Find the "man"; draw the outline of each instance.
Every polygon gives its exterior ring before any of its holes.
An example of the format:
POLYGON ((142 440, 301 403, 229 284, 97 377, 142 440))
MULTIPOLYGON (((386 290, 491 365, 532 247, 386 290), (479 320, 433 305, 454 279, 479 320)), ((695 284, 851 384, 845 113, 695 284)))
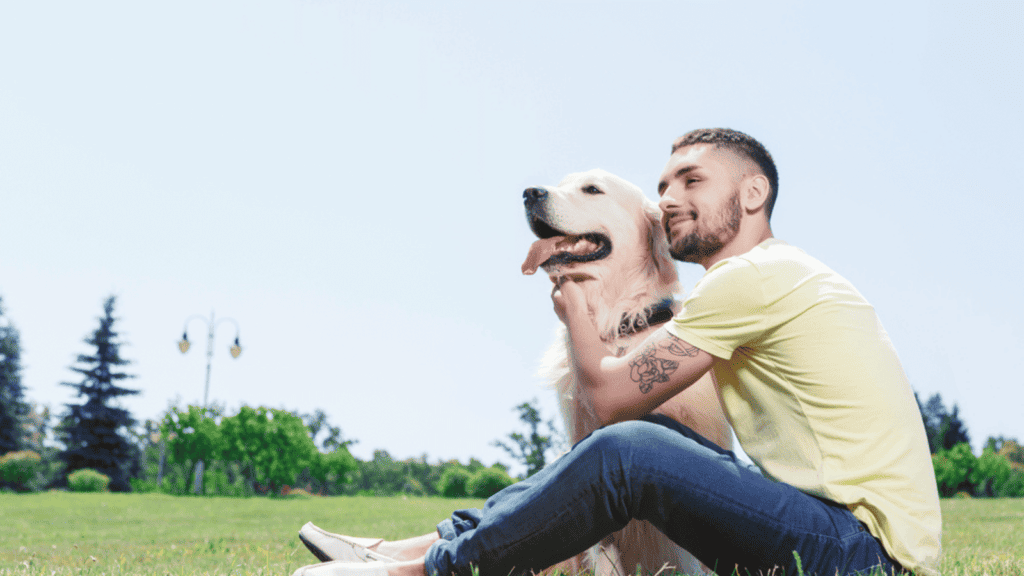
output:
POLYGON ((769 222, 778 189, 776 168, 768 152, 753 138, 731 129, 693 130, 676 141, 658 186, 664 223, 675 259, 701 264, 708 271, 682 305, 682 311, 633 352, 619 358, 608 356, 588 315, 580 287, 566 280, 553 295, 556 312, 569 329, 577 362, 604 426, 549 467, 489 499, 483 510, 460 511, 438 525, 438 532, 398 543, 350 538, 303 527, 303 538, 324 559, 358 560, 372 553, 387 563, 332 562, 300 569, 296 574, 322 575, 371 574, 379 575, 468 574, 473 565, 485 576, 542 569, 588 548, 633 518, 646 519, 721 575, 734 570, 835 575, 881 567, 887 574, 905 569, 928 575, 937 574, 941 526, 938 497, 923 426, 913 394, 889 340, 870 305, 845 279, 799 250, 773 238, 769 222), (764 475, 679 424, 648 415, 652 409, 693 383, 711 369, 722 401, 740 443, 764 475))

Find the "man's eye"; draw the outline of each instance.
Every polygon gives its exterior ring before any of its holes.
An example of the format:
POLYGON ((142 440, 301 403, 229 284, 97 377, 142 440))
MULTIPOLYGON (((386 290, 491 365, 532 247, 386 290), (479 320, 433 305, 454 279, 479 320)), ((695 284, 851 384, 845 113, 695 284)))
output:
POLYGON ((603 194, 603 192, 595 186, 590 185, 583 188, 582 190, 584 193, 594 195, 603 194))
POLYGON ((686 184, 689 185, 698 182, 698 179, 696 178, 689 178, 687 179, 686 180, 686 184))

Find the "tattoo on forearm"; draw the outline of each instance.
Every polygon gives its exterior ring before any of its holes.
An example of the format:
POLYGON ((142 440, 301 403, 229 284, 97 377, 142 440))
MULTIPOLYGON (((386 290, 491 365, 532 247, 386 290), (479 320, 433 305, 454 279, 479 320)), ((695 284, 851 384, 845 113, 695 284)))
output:
POLYGON ((649 344, 639 351, 636 357, 630 361, 631 372, 630 376, 633 381, 639 383, 639 390, 645 394, 652 390, 654 383, 662 383, 667 382, 669 377, 679 366, 679 362, 655 356, 658 349, 653 344, 649 344))

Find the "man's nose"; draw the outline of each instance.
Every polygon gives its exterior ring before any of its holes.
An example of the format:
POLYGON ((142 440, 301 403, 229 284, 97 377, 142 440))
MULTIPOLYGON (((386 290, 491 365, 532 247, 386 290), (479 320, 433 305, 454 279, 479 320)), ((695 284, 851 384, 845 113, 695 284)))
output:
POLYGON ((672 187, 670 186, 663 191, 658 203, 659 207, 663 212, 670 208, 679 206, 679 201, 672 193, 672 187))
POLYGON ((546 189, 537 187, 532 187, 524 190, 523 197, 525 206, 530 206, 543 200, 547 196, 548 192, 546 189))

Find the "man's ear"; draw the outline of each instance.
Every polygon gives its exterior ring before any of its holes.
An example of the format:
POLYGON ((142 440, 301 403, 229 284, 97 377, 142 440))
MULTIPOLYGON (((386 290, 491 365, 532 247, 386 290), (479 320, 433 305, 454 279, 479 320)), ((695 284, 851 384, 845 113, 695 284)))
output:
POLYGON ((770 185, 766 177, 761 174, 754 174, 745 178, 742 188, 741 198, 741 202, 745 210, 749 212, 755 212, 764 207, 770 192, 770 185))

